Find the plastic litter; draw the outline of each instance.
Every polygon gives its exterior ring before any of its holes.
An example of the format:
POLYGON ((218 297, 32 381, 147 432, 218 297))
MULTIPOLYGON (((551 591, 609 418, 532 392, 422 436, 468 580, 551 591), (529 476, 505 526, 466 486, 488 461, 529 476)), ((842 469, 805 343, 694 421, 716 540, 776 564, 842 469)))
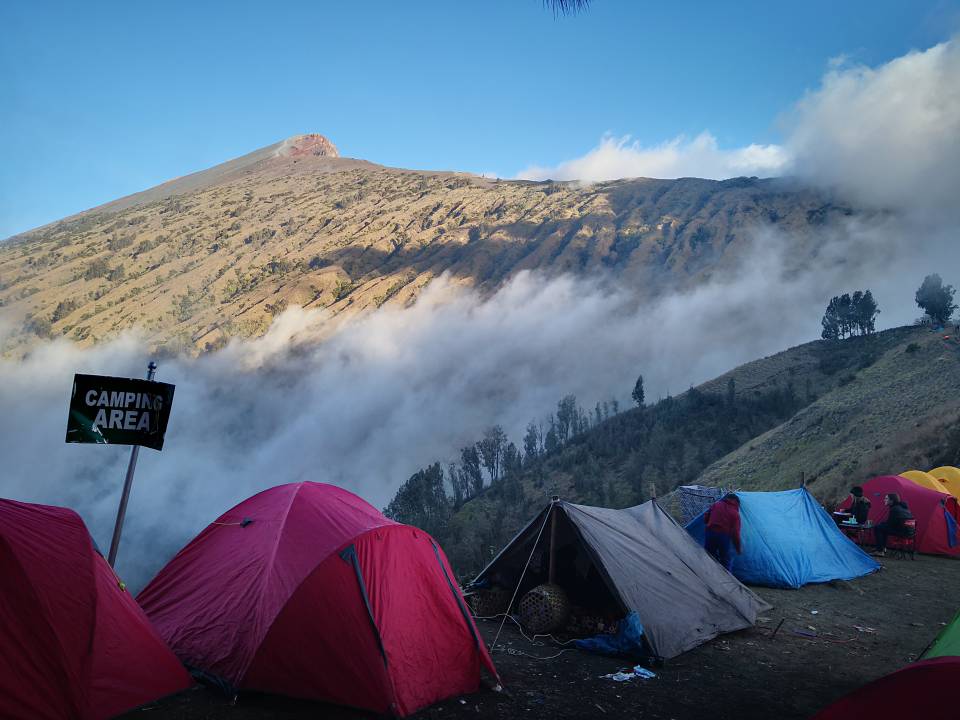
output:
POLYGON ((620 671, 602 676, 601 675, 601 679, 608 679, 612 680, 616 682, 622 682, 632 680, 636 677, 633 673, 627 673, 620 671))
POLYGON ((639 665, 633 667, 631 671, 620 671, 602 676, 601 679, 609 679, 618 682, 623 682, 630 681, 636 678, 647 679, 656 677, 655 673, 639 665))

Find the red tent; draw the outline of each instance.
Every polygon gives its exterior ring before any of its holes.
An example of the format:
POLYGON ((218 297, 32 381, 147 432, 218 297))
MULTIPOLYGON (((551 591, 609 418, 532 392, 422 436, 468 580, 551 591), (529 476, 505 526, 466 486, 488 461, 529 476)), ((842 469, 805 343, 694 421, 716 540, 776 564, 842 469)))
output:
POLYGON ((336 486, 303 482, 275 487, 255 495, 218 518, 175 556, 137 598, 166 640, 185 663, 217 677, 233 687, 326 701, 403 716, 443 698, 478 690, 482 665, 495 674, 494 666, 468 612, 444 553, 427 533, 391 521, 362 499, 336 486))
POLYGON ((955 720, 958 714, 956 705, 945 691, 953 686, 960 674, 960 657, 941 657, 914 663, 859 688, 814 716, 813 720, 849 720, 859 718, 869 718, 873 720, 918 718, 924 720, 955 720))
MULTIPOLYGON (((960 506, 953 496, 923 487, 908 479, 898 476, 880 476, 863 483, 864 496, 871 501, 869 519, 871 523, 876 524, 886 519, 889 512, 883 501, 886 493, 897 493, 907 504, 916 521, 916 548, 918 552, 933 554, 960 555, 960 506)), ((841 509, 847 509, 853 502, 849 497, 840 505, 841 509)))
POLYGON ((191 686, 190 677, 153 628, 132 597, 121 586, 109 565, 96 551, 84 523, 76 513, 68 509, 0 500, 0 709, 0 717, 29 720, 101 720, 191 686))

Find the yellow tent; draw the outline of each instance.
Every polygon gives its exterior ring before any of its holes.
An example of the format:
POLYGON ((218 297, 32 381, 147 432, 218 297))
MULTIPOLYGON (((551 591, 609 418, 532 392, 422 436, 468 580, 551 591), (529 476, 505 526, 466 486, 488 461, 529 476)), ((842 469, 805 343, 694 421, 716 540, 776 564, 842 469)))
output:
POLYGON ((930 470, 928 474, 936 479, 955 497, 960 498, 960 468, 949 466, 943 466, 930 470))
POLYGON ((951 494, 944 484, 931 475, 925 472, 916 470, 910 470, 905 472, 900 473, 900 476, 908 479, 921 486, 947 494, 951 494))

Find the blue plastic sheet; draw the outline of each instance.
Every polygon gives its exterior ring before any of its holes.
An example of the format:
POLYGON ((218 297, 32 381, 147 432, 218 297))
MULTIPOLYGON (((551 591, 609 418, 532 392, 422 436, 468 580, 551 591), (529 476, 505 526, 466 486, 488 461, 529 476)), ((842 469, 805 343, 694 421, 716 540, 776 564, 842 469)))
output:
POLYGON ((587 639, 575 640, 576 648, 607 655, 621 655, 638 656, 643 654, 643 626, 636 611, 631 611, 620 624, 616 635, 601 634, 587 639))
MULTIPOLYGON (((874 572, 880 567, 878 562, 865 553, 839 530, 834 521, 804 488, 780 492, 737 492, 740 502, 742 554, 734 557, 733 574, 744 583, 775 587, 798 588, 806 584, 842 579, 847 580, 874 572)), ((704 538, 704 522, 702 514, 685 527, 701 544, 704 538)))

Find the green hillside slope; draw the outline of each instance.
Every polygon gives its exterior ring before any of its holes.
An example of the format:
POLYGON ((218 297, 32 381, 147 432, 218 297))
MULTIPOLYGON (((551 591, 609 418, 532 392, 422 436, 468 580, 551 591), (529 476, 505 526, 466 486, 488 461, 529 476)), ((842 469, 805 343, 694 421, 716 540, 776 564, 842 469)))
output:
POLYGON ((955 339, 925 330, 903 330, 885 334, 892 342, 876 349, 876 360, 865 366, 839 370, 839 385, 783 423, 712 464, 700 477, 702 484, 735 486, 747 489, 777 489, 790 486, 804 472, 809 488, 822 500, 831 502, 843 498, 850 486, 877 474, 889 474, 916 468, 929 469, 942 463, 957 463, 951 440, 960 414, 960 347, 955 339))

